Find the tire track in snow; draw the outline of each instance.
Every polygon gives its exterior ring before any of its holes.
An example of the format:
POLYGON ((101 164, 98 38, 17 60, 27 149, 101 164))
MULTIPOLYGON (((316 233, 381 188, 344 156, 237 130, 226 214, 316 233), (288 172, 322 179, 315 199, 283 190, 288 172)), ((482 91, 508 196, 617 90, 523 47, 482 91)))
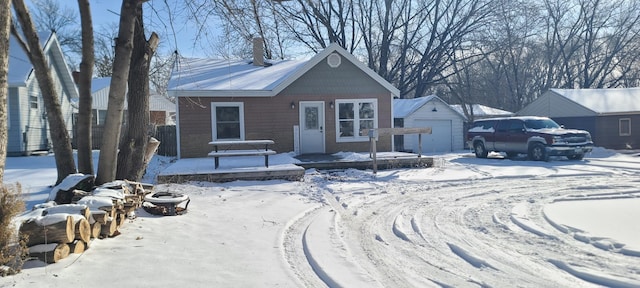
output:
POLYGON ((575 187, 597 187, 603 195, 636 186, 638 181, 628 176, 614 173, 602 173, 585 176, 521 177, 450 181, 405 181, 394 179, 368 179, 358 190, 358 194, 348 193, 349 185, 332 184, 331 191, 346 191, 329 202, 342 217, 336 218, 334 224, 337 242, 332 248, 337 251, 346 246, 358 267, 383 287, 421 287, 434 285, 455 287, 475 285, 504 287, 516 285, 535 287, 563 286, 567 287, 601 285, 603 279, 633 284, 640 280, 637 259, 586 245, 554 227, 543 215, 542 207, 554 199, 576 193, 575 187), (548 259, 566 264, 571 266, 556 265, 548 259), (581 263, 579 268, 567 263, 581 263), (620 273, 632 278, 619 277, 620 273), (572 273, 571 268, 581 273, 572 273))

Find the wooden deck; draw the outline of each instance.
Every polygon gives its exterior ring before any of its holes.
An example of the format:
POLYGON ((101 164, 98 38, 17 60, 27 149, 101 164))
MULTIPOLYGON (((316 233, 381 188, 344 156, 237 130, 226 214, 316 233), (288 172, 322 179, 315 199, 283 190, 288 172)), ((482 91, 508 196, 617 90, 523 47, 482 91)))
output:
MULTIPOLYGON (((373 170, 373 160, 367 157, 362 157, 358 159, 343 159, 338 156, 322 154, 318 155, 304 155, 296 157, 296 163, 291 163, 291 157, 278 158, 283 155, 274 155, 271 161, 274 163, 265 168, 261 161, 262 157, 256 156, 248 163, 242 162, 235 165, 223 163, 219 169, 214 169, 214 164, 211 158, 195 158, 178 160, 157 176, 157 183, 182 183, 192 181, 219 182, 227 182, 240 180, 251 181, 274 180, 300 181, 304 179, 305 170, 309 169, 328 170, 339 170, 350 169, 373 170)), ((379 153, 377 159, 377 170, 405 168, 424 168, 433 166, 433 157, 418 157, 414 154, 395 153, 379 153)))

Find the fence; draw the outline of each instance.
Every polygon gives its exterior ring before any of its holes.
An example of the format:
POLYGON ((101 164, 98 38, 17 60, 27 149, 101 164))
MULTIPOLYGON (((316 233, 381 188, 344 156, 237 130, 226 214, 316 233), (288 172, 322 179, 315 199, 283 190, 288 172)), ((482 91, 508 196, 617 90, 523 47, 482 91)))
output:
MULTIPOLYGON (((160 145, 157 152, 158 155, 167 156, 177 156, 177 150, 176 125, 165 125, 163 126, 156 126, 154 130, 155 130, 154 137, 160 141, 160 145)), ((92 145, 92 149, 99 150, 102 142, 102 137, 104 129, 103 125, 94 126, 92 128, 92 133, 91 137, 92 145)), ((77 142, 76 140, 78 136, 77 132, 77 128, 78 127, 74 126, 73 133, 73 138, 72 145, 75 150, 77 147, 77 142)))

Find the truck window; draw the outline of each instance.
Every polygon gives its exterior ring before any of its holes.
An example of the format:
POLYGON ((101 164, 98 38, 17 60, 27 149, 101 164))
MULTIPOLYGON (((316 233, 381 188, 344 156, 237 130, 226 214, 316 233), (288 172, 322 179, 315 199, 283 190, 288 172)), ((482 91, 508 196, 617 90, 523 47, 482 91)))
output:
POLYGON ((518 120, 509 120, 509 129, 508 127, 509 132, 522 132, 525 127, 522 121, 518 120))

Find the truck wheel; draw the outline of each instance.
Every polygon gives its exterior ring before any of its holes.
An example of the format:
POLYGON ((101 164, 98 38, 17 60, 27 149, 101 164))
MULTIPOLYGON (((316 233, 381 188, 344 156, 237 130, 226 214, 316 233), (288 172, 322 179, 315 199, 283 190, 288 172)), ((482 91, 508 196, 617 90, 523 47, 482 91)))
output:
POLYGON ((488 152, 485 148, 484 144, 481 142, 476 142, 474 145, 474 151, 477 158, 486 158, 488 154, 488 152))
POLYGON ((530 160, 537 161, 548 161, 549 157, 546 152, 545 146, 543 144, 539 143, 535 143, 530 146, 528 153, 528 156, 530 160))

